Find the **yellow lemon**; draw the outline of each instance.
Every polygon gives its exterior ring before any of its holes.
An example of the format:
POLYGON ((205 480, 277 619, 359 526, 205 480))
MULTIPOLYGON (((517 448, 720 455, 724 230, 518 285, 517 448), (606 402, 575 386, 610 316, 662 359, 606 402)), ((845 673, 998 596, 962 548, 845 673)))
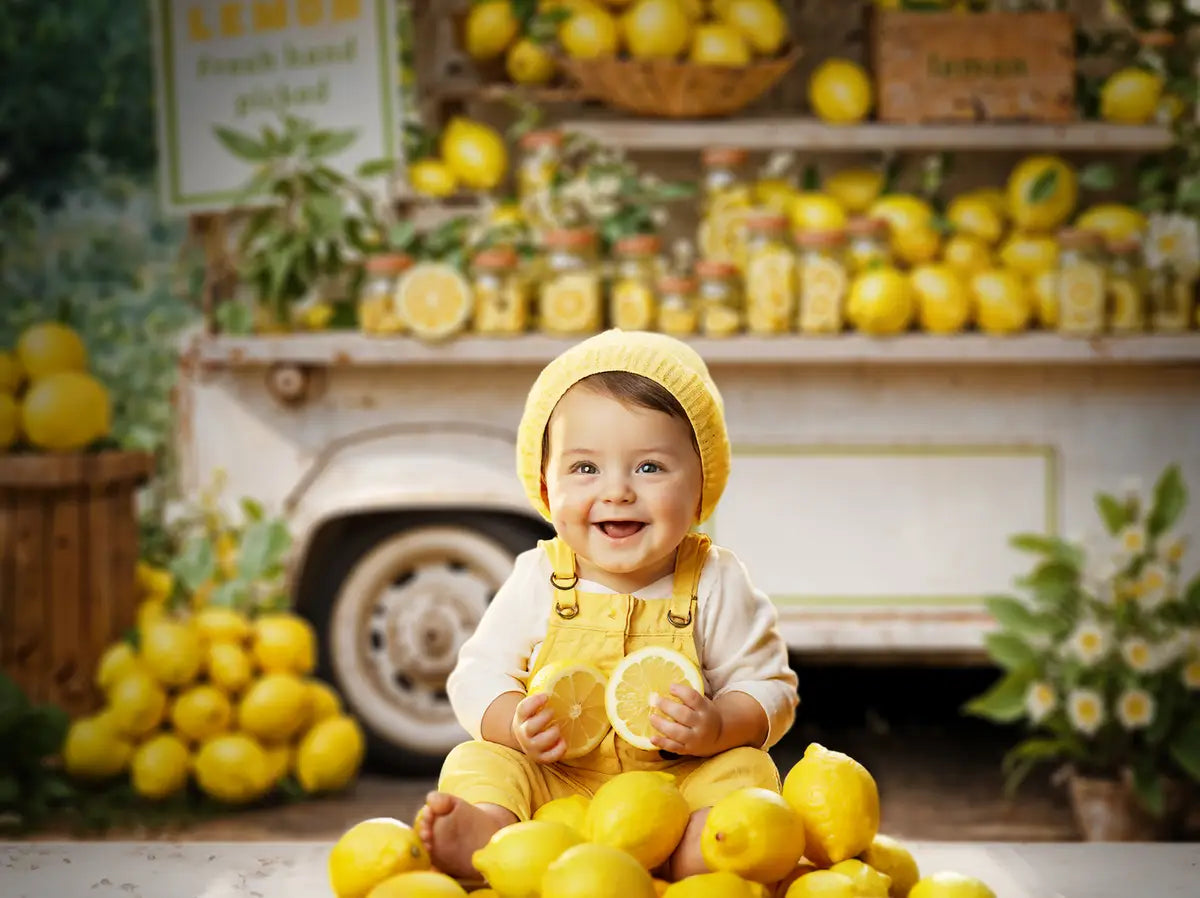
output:
POLYGON ((612 671, 606 687, 605 702, 606 713, 613 728, 622 739, 643 750, 656 750, 651 738, 657 733, 650 720, 655 711, 650 703, 657 698, 678 701, 670 692, 673 685, 686 685, 703 695, 704 685, 700 673, 690 660, 674 650, 655 646, 650 646, 633 652, 623 658, 612 671))
POLYGON ((549 866, 568 849, 583 842, 583 838, 577 831, 562 824, 533 820, 505 826, 496 832, 485 846, 472 854, 471 862, 490 885, 507 898, 540 898, 542 878, 549 866))
POLYGON ((747 66, 751 60, 751 50, 742 33, 730 25, 719 23, 705 23, 696 27, 689 58, 692 63, 737 67, 747 66))
POLYGON ((888 194, 879 198, 869 209, 867 213, 868 217, 887 220, 891 234, 912 230, 931 227, 934 219, 933 210, 927 202, 913 194, 888 194))
POLYGON ((23 367, 15 354, 5 351, 0 351, 0 394, 6 394, 10 396, 15 396, 23 384, 25 377, 23 367))
POLYGON ((306 684, 309 694, 310 718, 311 722, 315 723, 340 714, 342 709, 340 697, 334 689, 328 684, 319 680, 311 679, 306 684))
POLYGON ((108 717, 95 716, 78 719, 70 724, 62 748, 63 766, 70 777, 84 780, 103 780, 112 778, 124 771, 129 762, 133 749, 131 743, 116 729, 108 717))
POLYGON ((192 617, 192 624, 206 645, 218 642, 226 642, 239 645, 247 641, 253 632, 251 622, 244 613, 231 608, 212 606, 201 609, 192 617))
POLYGON ((1056 270, 1051 269, 1037 273, 1029 282, 1029 287, 1033 297, 1037 321, 1043 328, 1052 329, 1057 328, 1059 317, 1058 281, 1058 274, 1056 270))
POLYGON ((139 603, 136 615, 136 625, 139 633, 145 632, 150 626, 168 616, 165 599, 152 598, 139 603))
MULTIPOLYGON (((705 0, 682 0, 685 11, 690 19, 694 22, 698 22, 704 19, 706 14, 705 5, 705 0)), ((628 5, 621 0, 611 5, 628 5)))
POLYGON ((457 176, 446 163, 437 158, 425 158, 415 162, 408 167, 407 174, 409 184, 415 192, 426 196, 442 198, 452 195, 458 188, 457 176))
POLYGON ((474 307, 473 293, 465 278, 449 264, 425 262, 413 267, 403 276, 397 288, 396 299, 397 310, 406 326, 416 335, 427 340, 442 340, 458 332, 467 324, 474 307))
POLYGON ((365 753, 365 740, 361 728, 353 718, 341 715, 320 721, 305 734, 298 747, 295 760, 296 774, 301 786, 309 793, 337 791, 346 787, 356 776, 365 753))
POLYGON ((233 718, 233 710, 227 694, 212 685, 198 685, 184 692, 176 698, 170 710, 171 721, 176 731, 193 742, 203 742, 227 730, 233 718))
POLYGON ((557 898, 657 898, 652 878, 645 868, 628 853, 605 844, 585 843, 568 849, 549 865, 542 882, 542 896, 557 898))
POLYGON ((1032 305, 1026 285, 1018 273, 1004 269, 996 269, 976 274, 971 280, 970 289, 975 310, 976 321, 980 329, 987 333, 998 335, 1009 334, 1024 330, 1028 325, 1032 312, 1032 305))
POLYGON ((112 718, 121 733, 134 737, 142 736, 159 726, 163 719, 166 708, 167 696, 159 682, 139 666, 115 682, 108 695, 112 718))
POLYGON ((982 187, 967 192, 964 196, 969 196, 982 201, 989 205, 1001 219, 1006 220, 1008 215, 1008 203, 1006 190, 996 187, 982 187))
POLYGON ((198 632, 188 625, 170 620, 158 620, 141 632, 139 651, 142 664, 159 682, 168 687, 182 687, 192 682, 200 672, 203 661, 202 646, 198 632))
POLYGON ((814 870, 795 880, 786 891, 785 898, 860 898, 853 881, 843 874, 827 870, 814 870))
POLYGON ((232 643, 214 643, 208 647, 205 666, 211 683, 229 694, 239 693, 252 681, 253 669, 250 657, 244 649, 232 643))
POLYGON ((654 869, 671 855, 683 834, 690 816, 688 804, 679 791, 673 775, 657 771, 631 771, 619 774, 601 785, 593 795, 585 818, 586 836, 593 842, 626 851, 635 858, 647 869, 654 869))
POLYGON ((165 600, 170 597, 173 591, 174 583, 173 577, 169 570, 153 566, 143 561, 137 562, 135 577, 141 597, 165 600))
POLYGON ((861 898, 889 898, 890 877, 868 865, 859 859, 851 858, 840 862, 829 868, 832 872, 839 873, 848 877, 854 882, 857 895, 861 898))
POLYGON ((276 743, 287 741, 297 733, 307 721, 310 713, 309 693, 301 679, 293 673, 273 673, 264 676, 250 685, 238 705, 237 712, 238 728, 265 742, 276 743))
POLYGON ((549 664, 538 672, 529 683, 528 695, 544 694, 548 695, 547 706, 567 745, 564 759, 578 758, 589 753, 599 746, 610 729, 605 704, 606 677, 592 665, 568 660, 549 664))
POLYGON ((582 835, 585 831, 585 819, 590 800, 587 796, 578 794, 554 800, 542 805, 533 813, 534 820, 560 823, 570 827, 582 835))
POLYGON ((845 227, 847 220, 845 209, 832 197, 822 193, 809 191, 796 194, 788 211, 791 224, 795 230, 804 231, 838 230, 845 227))
POLYGON ((464 31, 465 49, 472 58, 480 62, 498 58, 517 37, 520 25, 514 14, 511 0, 486 0, 472 5, 465 22, 464 31))
POLYGON ((1113 203, 1095 205, 1082 212, 1075 220, 1075 226, 1081 229, 1102 233, 1108 241, 1116 242, 1132 238, 1141 238, 1147 228, 1147 220, 1144 214, 1126 205, 1113 203))
POLYGON ((331 888, 336 898, 364 898, 375 886, 396 875, 414 871, 428 871, 431 866, 431 861, 415 831, 401 821, 391 818, 374 818, 358 822, 340 836, 331 850, 327 864, 331 888))
POLYGON ((271 746, 262 746, 267 763, 268 779, 272 785, 278 784, 292 769, 294 761, 294 750, 289 744, 271 746))
POLYGON ((508 50, 506 58, 506 72, 514 83, 525 85, 543 85, 550 82, 555 76, 557 68, 554 60, 544 45, 529 38, 522 38, 508 50))
POLYGON ((1055 268, 1058 261, 1059 249, 1057 241, 1052 237, 1043 235, 1027 234, 1016 232, 1005 242, 997 255, 1003 266, 1029 277, 1035 276, 1041 272, 1055 268))
POLYGON ((757 891, 755 885, 733 873, 724 871, 692 875, 667 886, 661 893, 664 898, 757 898, 757 891))
POLYGON ((853 326, 864 333, 876 335, 891 335, 900 333, 908 329, 915 311, 915 299, 909 280, 893 267, 884 265, 871 268, 857 275, 851 285, 847 307, 847 317, 853 326))
POLYGON ((921 879, 913 887, 909 893, 909 898, 996 898, 995 893, 978 879, 954 872, 943 871, 921 879))
POLYGON ((32 382, 60 372, 85 372, 88 364, 88 355, 84 344, 78 333, 70 327, 54 322, 45 322, 31 325, 19 336, 17 344, 17 359, 27 378, 32 382))
POLYGON ((366 898, 456 898, 467 895, 466 891, 452 878, 442 873, 433 871, 417 871, 397 875, 388 879, 376 886, 367 894, 366 898))
POLYGON ((910 280, 917 303, 918 319, 923 329, 932 333, 948 334, 961 331, 969 322, 971 308, 969 292, 960 275, 947 265, 923 265, 910 272, 910 280))
POLYGON ((176 794, 186 787, 189 775, 190 757, 187 746, 176 736, 164 733, 156 736, 141 744, 134 752, 130 764, 132 787, 137 794, 150 799, 159 800, 176 794))
POLYGON ((808 97, 814 113, 825 122, 835 124, 850 124, 862 121, 870 112, 873 102, 873 93, 870 79, 860 65, 847 59, 829 58, 822 62, 812 74, 808 88, 808 97))
POLYGON ((941 249, 941 238, 938 232, 931 227, 920 227, 892 232, 890 241, 893 252, 900 261, 914 267, 936 259, 941 249))
POLYGON ((1007 186, 1010 218, 1018 228, 1036 231, 1049 231, 1064 223, 1074 210, 1078 194, 1077 178, 1074 169, 1060 157, 1049 155, 1029 156, 1019 162, 1010 175, 1007 186))
POLYGON ((964 195, 952 200, 947 210, 947 219, 959 234, 967 234, 978 238, 990 245, 996 244, 1004 232, 1004 217, 986 200, 978 196, 964 195))
POLYGON ((733 0, 713 9, 722 20, 739 30, 756 53, 763 56, 772 56, 778 53, 788 39, 788 24, 783 12, 773 0, 733 0))
POLYGON ((441 157, 465 187, 476 190, 491 190, 503 180, 508 168, 508 152, 502 136, 494 129, 482 123, 462 117, 454 117, 443 132, 440 145, 441 157))
POLYGON ((796 187, 787 180, 780 178, 771 178, 757 180, 753 186, 753 197, 756 204, 784 214, 788 213, 794 200, 798 193, 796 187))
POLYGON ((608 11, 594 4, 587 3, 574 10, 569 18, 559 26, 558 39, 564 50, 569 56, 579 59, 589 59, 616 55, 620 39, 617 21, 608 11))
POLYGON ((805 856, 819 866, 828 866, 856 856, 870 845, 879 828, 879 799, 876 784, 867 770, 858 762, 844 753, 829 750, 814 742, 807 747, 803 757, 786 775, 782 795, 804 820, 806 836, 805 856))
POLYGON ((122 640, 108 646, 103 653, 97 665, 95 677, 95 684, 103 692, 107 694, 114 684, 126 675, 138 668, 138 660, 136 651, 129 642, 122 640))
POLYGON ((286 612, 261 615, 255 619, 252 640, 252 655, 261 669, 267 673, 288 672, 303 675, 311 672, 315 666, 316 657, 315 634, 310 624, 299 616, 286 612))
POLYGON ((20 433, 20 408, 14 398, 9 394, 0 392, 0 453, 17 443, 20 433))
POLYGON ((872 169, 852 168, 839 171, 825 178, 822 187, 823 191, 831 196, 850 214, 859 214, 866 211, 879 197, 884 182, 883 173, 872 169))
POLYGON ((238 804, 254 801, 266 793, 271 786, 267 759, 263 747, 245 733, 222 734, 202 745, 194 759, 194 771, 197 783, 204 792, 216 799, 231 804, 238 804))
POLYGON ((633 57, 641 59, 678 57, 691 43, 693 25, 684 5, 680 0, 638 0, 624 15, 621 24, 626 46, 633 57))
POLYGON ((1155 73, 1137 67, 1126 67, 1115 72, 1106 79, 1100 91, 1100 117, 1106 121, 1121 124, 1143 124, 1153 120, 1158 109, 1164 86, 1163 78, 1155 73))
POLYGON ((710 811, 701 834, 701 851, 706 864, 714 871, 728 871, 743 879, 765 884, 776 883, 794 869, 804 853, 805 843, 804 822, 797 813, 779 794, 763 788, 741 788, 715 802, 710 811))
POLYGON ((941 254, 942 261, 961 275, 968 276, 994 266, 993 254, 989 246, 978 237, 966 234, 955 234, 948 239, 943 246, 941 254))
POLYGON ((44 375, 34 380, 24 398, 22 406, 21 429, 29 443, 38 448, 53 451, 68 451, 79 450, 108 435, 111 427, 111 402, 108 392, 102 384, 90 375, 77 371, 65 370, 44 375))
POLYGON ((869 847, 860 855, 860 859, 871 867, 888 876, 890 880, 888 893, 891 898, 906 898, 920 877, 919 867, 911 854, 897 839, 878 833, 869 847))

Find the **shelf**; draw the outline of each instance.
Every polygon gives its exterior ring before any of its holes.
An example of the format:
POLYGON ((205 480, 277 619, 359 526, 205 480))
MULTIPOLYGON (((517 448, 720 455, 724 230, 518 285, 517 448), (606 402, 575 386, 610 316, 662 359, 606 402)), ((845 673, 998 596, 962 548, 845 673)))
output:
POLYGON ((716 145, 738 146, 750 150, 835 150, 842 151, 917 150, 974 151, 1027 150, 1155 152, 1169 148, 1173 138, 1168 128, 1156 126, 1129 126, 1090 122, 1063 124, 958 124, 902 125, 871 123, 849 126, 831 126, 809 118, 748 118, 706 121, 686 121, 623 119, 576 119, 562 122, 559 127, 626 150, 663 151, 693 150, 716 145))
MULTIPOLYGON (((940 336, 914 333, 892 338, 874 338, 859 334, 830 337, 783 336, 772 338, 741 336, 722 339, 693 338, 689 342, 714 366, 889 364, 968 366, 993 365, 1183 365, 1200 367, 1200 333, 1076 339, 1049 333, 1030 333, 1006 338, 975 334, 940 336)), ((469 335, 440 344, 428 344, 409 337, 374 337, 351 332, 251 337, 195 337, 188 353, 204 367, 262 367, 272 365, 387 367, 489 365, 543 365, 578 340, 533 334, 510 338, 494 338, 469 335)))

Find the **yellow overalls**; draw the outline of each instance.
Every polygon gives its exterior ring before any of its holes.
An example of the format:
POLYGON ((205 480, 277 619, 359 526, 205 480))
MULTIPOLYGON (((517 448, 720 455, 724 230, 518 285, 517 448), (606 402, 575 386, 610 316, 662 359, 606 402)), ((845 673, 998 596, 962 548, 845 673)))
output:
MULTIPOLYGON (((682 758, 633 747, 610 729, 600 746, 586 756, 553 764, 538 764, 522 752, 490 741, 470 741, 456 746, 444 760, 438 788, 474 804, 489 803, 508 809, 520 820, 529 820, 538 807, 552 800, 576 794, 593 795, 597 788, 617 773, 632 770, 660 770, 672 773, 692 810, 708 807, 737 788, 756 786, 780 792, 779 772, 768 754, 759 748, 739 747, 709 758, 682 758)), ((671 599, 645 600, 629 595, 578 592, 574 552, 560 539, 539 542, 552 563, 552 605, 546 636, 529 677, 551 661, 579 658, 593 664, 607 676, 627 653, 648 646, 661 646, 679 651, 700 667, 694 636, 697 583, 710 546, 709 536, 689 533, 677 551, 671 599)))

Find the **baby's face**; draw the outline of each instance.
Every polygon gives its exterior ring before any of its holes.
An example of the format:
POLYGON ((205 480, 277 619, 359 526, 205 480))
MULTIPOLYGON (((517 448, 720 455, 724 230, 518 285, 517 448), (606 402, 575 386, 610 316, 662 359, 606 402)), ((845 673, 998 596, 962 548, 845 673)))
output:
POLYGON ((701 496, 702 478, 701 461, 694 447, 689 424, 663 412, 627 405, 585 386, 574 386, 561 398, 550 420, 545 478, 547 500, 556 532, 576 553, 580 578, 595 580, 619 592, 634 592, 673 570, 675 550, 694 523, 701 496))

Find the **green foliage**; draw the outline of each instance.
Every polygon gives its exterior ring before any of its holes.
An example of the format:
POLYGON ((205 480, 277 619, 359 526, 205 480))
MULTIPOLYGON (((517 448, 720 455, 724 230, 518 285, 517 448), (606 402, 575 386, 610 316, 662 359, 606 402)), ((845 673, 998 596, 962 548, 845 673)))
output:
POLYGON ((73 797, 73 789, 56 765, 55 761, 67 733, 68 717, 62 710, 52 705, 34 705, 10 677, 0 672, 0 832, 29 830, 41 824, 73 797))

